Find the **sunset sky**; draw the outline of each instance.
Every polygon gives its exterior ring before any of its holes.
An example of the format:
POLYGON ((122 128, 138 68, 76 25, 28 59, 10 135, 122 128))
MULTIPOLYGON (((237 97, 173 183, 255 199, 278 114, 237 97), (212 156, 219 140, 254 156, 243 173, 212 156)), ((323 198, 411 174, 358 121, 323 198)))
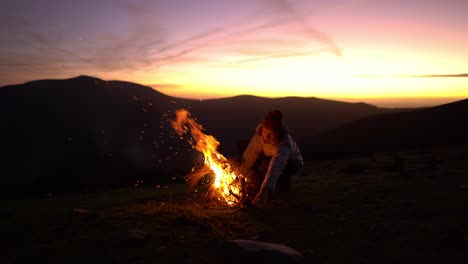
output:
POLYGON ((0 86, 40 79, 65 78, 88 75, 108 80, 123 80, 150 86, 163 93, 179 97, 202 99, 248 94, 269 97, 296 96, 328 98, 353 101, 360 100, 383 105, 399 105, 434 104, 468 97, 468 0, 398 0, 390 1, 368 0, 309 0, 155 0, 137 1, 47 0, 43 1, 3 0, 0 4, 0 86))

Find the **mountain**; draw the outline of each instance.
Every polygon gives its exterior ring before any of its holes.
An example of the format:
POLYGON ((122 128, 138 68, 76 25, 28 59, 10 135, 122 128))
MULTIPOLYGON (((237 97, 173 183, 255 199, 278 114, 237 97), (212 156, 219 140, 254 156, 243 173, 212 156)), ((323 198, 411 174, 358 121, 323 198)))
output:
POLYGON ((157 182, 184 175, 198 158, 199 154, 193 152, 188 143, 181 140, 168 125, 167 118, 171 118, 176 108, 187 108, 205 129, 207 134, 213 134, 221 143, 220 149, 226 156, 239 156, 238 145, 249 140, 255 128, 267 110, 275 108, 283 110, 287 124, 300 145, 305 147, 313 135, 365 117, 383 113, 402 111, 401 109, 383 109, 361 103, 349 103, 313 98, 292 97, 273 99, 250 96, 242 96, 201 101, 170 97, 149 87, 122 81, 106 81, 88 76, 80 76, 75 78, 60 80, 40 80, 17 85, 11 85, 0 88, 0 118, 2 125, 0 132, 0 171, 2 182, 0 193, 38 193, 108 187, 132 184, 141 179, 157 182))
POLYGON ((311 136, 363 117, 383 113, 403 111, 407 109, 385 109, 362 103, 350 103, 314 98, 293 97, 279 98, 267 98, 243 95, 234 97, 219 99, 196 101, 191 101, 186 105, 190 105, 190 111, 197 120, 207 128, 207 132, 216 136, 221 142, 220 150, 229 155, 239 155, 238 146, 239 142, 248 141, 254 133, 257 126, 267 111, 273 109, 281 109, 284 115, 284 120, 298 144, 303 145, 310 140, 311 136))
POLYGON ((4 126, 0 133, 0 139, 2 147, 0 159, 3 182, 1 191, 10 191, 41 192, 50 190, 73 189, 80 189, 90 186, 110 186, 129 183, 135 180, 133 175, 136 169, 144 168, 149 159, 145 155, 151 152, 152 143, 142 133, 159 133, 160 123, 146 108, 159 113, 166 110, 170 98, 147 87, 118 81, 108 82, 86 76, 81 76, 76 78, 65 80, 51 80, 35 81, 20 85, 8 86, 0 88, 0 116, 4 126))
POLYGON ((421 149, 433 147, 440 147, 468 145, 468 99, 428 108, 395 113, 389 113, 366 117, 327 131, 317 134, 306 144, 305 148, 309 157, 325 157, 345 155, 368 154, 377 151, 396 151, 406 149, 421 149))

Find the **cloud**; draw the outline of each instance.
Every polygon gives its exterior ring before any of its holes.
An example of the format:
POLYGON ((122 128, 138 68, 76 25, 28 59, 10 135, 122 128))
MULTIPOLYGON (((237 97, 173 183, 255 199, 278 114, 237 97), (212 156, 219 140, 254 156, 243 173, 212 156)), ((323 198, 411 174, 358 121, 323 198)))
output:
POLYGON ((319 30, 310 23, 306 14, 299 11, 299 9, 294 5, 287 0, 259 0, 263 3, 272 7, 277 13, 282 14, 290 19, 295 21, 300 24, 303 28, 308 37, 319 41, 326 45, 330 52, 331 52, 337 56, 341 56, 342 52, 340 48, 336 44, 332 37, 320 30, 319 30))
MULTIPOLYGON (((309 56, 320 53, 331 53, 337 56, 341 56, 342 52, 330 36, 324 32, 317 29, 308 22, 306 15, 297 11, 294 5, 285 0, 262 0, 263 9, 257 12, 243 16, 239 20, 232 23, 228 23, 187 38, 178 43, 174 43, 163 48, 158 51, 153 58, 161 64, 167 64, 181 61, 180 58, 205 48, 223 48, 225 53, 234 52, 230 48, 234 43, 243 44, 248 47, 254 46, 262 39, 255 38, 248 40, 242 38, 257 35, 268 30, 288 25, 295 24, 296 32, 284 32, 284 36, 271 41, 268 45, 273 45, 285 38, 289 38, 288 42, 292 43, 293 33, 307 38, 300 43, 296 43, 300 46, 306 42, 318 41, 326 46, 318 51, 291 52, 289 53, 284 50, 278 50, 271 52, 250 51, 246 53, 253 53, 252 58, 241 61, 228 62, 228 64, 236 64, 276 58, 280 58, 304 56, 309 56), (183 48, 178 50, 179 46, 183 48), (259 21, 259 18, 264 19, 259 21)), ((206 58, 208 61, 213 59, 206 58)))
POLYGON ((408 77, 414 77, 421 78, 419 77, 426 78, 434 78, 432 77, 439 78, 464 78, 468 77, 468 73, 459 73, 457 74, 436 74, 418 75, 411 75, 408 77))
POLYGON ((361 78, 466 78, 468 77, 468 73, 458 73, 456 74, 431 74, 413 75, 403 74, 383 75, 374 75, 360 74, 354 75, 354 77, 361 78))
MULTIPOLYGON (((59 73, 81 74, 85 71, 92 74, 143 71, 151 71, 158 67, 175 63, 188 62, 207 63, 217 62, 215 57, 207 55, 204 51, 215 51, 247 57, 245 61, 232 61, 232 65, 256 61, 297 56, 309 56, 317 53, 328 52, 339 56, 341 51, 329 35, 311 25, 306 14, 301 13, 295 5, 285 0, 262 1, 260 7, 255 11, 244 14, 239 13, 235 19, 229 22, 219 22, 212 27, 171 41, 170 34, 158 14, 165 1, 115 2, 100 2, 86 1, 82 4, 69 5, 58 1, 48 2, 53 4, 54 11, 44 18, 34 4, 13 6, 8 10, 4 9, 0 11, 2 36, 0 36, 0 68, 4 72, 16 72, 15 76, 39 75, 43 72, 43 77, 55 76, 59 73), (274 29, 280 29, 285 33, 271 39, 266 50, 256 49, 255 45, 262 42, 262 34, 274 29), (294 27, 294 31, 285 31, 285 25, 294 27), (320 44, 324 47, 312 47, 310 43, 320 44), (244 53, 239 53, 239 46, 245 47, 244 53), (287 40, 292 46, 282 45, 287 40), (296 49, 294 45, 307 48, 296 49)), ((47 10, 50 6, 38 5, 43 10, 47 10)), ((215 1, 208 3, 223 5, 215 1)))
POLYGON ((153 89, 160 90, 158 89, 167 90, 172 90, 183 89, 184 87, 182 85, 170 83, 162 83, 158 84, 147 84, 147 86, 149 86, 153 88, 153 89))
POLYGON ((323 53, 327 53, 330 52, 326 49, 318 49, 316 50, 307 51, 301 52, 295 52, 281 53, 258 56, 242 60, 235 61, 231 62, 218 64, 217 66, 225 66, 229 67, 247 63, 250 63, 262 61, 276 59, 288 58, 293 57, 297 57, 310 56, 323 53))
MULTIPOLYGON (((76 8, 81 17, 77 17, 70 14, 70 18, 64 22, 66 26, 61 26, 57 21, 62 18, 63 14, 51 13, 50 17, 44 17, 39 20, 35 19, 39 13, 32 10, 10 14, 1 11, 3 28, 2 41, 5 45, 0 45, 0 56, 8 62, 2 65, 26 64, 40 67, 57 69, 57 65, 73 65, 76 69, 91 68, 98 71, 109 71, 135 69, 149 65, 153 62, 148 60, 150 51, 163 42, 163 31, 154 18, 150 17, 151 13, 138 5, 117 5, 116 7, 94 3, 96 12, 82 13, 78 11, 84 9, 84 5, 75 5, 59 11, 67 13, 76 8), (98 23, 106 19, 99 18, 102 16, 115 22, 115 17, 131 16, 130 22, 125 31, 113 32, 111 24, 104 24, 98 23), (120 6, 121 13, 112 13, 120 6), (87 25, 84 21, 91 21, 87 25), (95 28, 89 28, 90 24, 95 28)), ((85 6, 93 6, 89 2, 85 6)), ((28 8, 33 9, 33 4, 28 8)))

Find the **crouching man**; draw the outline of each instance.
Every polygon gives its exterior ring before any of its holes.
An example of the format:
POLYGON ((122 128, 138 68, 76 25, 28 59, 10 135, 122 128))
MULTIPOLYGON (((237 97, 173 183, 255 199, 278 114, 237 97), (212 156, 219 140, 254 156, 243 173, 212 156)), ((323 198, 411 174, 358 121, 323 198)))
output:
POLYGON ((248 180, 259 185, 258 191, 251 204, 256 207, 262 207, 271 197, 288 193, 291 187, 291 176, 297 173, 303 166, 303 160, 298 146, 289 133, 288 129, 283 122, 283 113, 279 110, 272 110, 267 113, 256 129, 256 131, 242 155, 240 167, 243 173, 250 176, 248 180), (260 170, 254 168, 255 164, 259 164, 260 170))

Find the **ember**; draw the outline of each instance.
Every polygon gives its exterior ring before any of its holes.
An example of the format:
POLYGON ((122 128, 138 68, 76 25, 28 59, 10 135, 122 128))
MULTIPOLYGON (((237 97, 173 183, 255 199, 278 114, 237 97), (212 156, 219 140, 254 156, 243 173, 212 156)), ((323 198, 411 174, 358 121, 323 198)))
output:
MULTIPOLYGON (((183 109, 176 110, 176 118, 170 122, 175 131, 181 136, 190 131, 190 134, 193 140, 189 141, 194 149, 202 153, 204 157, 204 166, 211 171, 214 176, 213 183, 210 187, 210 191, 209 195, 232 206, 241 204, 242 188, 245 178, 240 174, 236 172, 234 168, 222 154, 217 151, 217 149, 220 143, 213 136, 204 134, 203 131, 203 127, 190 117, 190 113, 183 109)), ((204 173, 193 173, 188 176, 188 180, 192 185, 200 180, 204 173)))

